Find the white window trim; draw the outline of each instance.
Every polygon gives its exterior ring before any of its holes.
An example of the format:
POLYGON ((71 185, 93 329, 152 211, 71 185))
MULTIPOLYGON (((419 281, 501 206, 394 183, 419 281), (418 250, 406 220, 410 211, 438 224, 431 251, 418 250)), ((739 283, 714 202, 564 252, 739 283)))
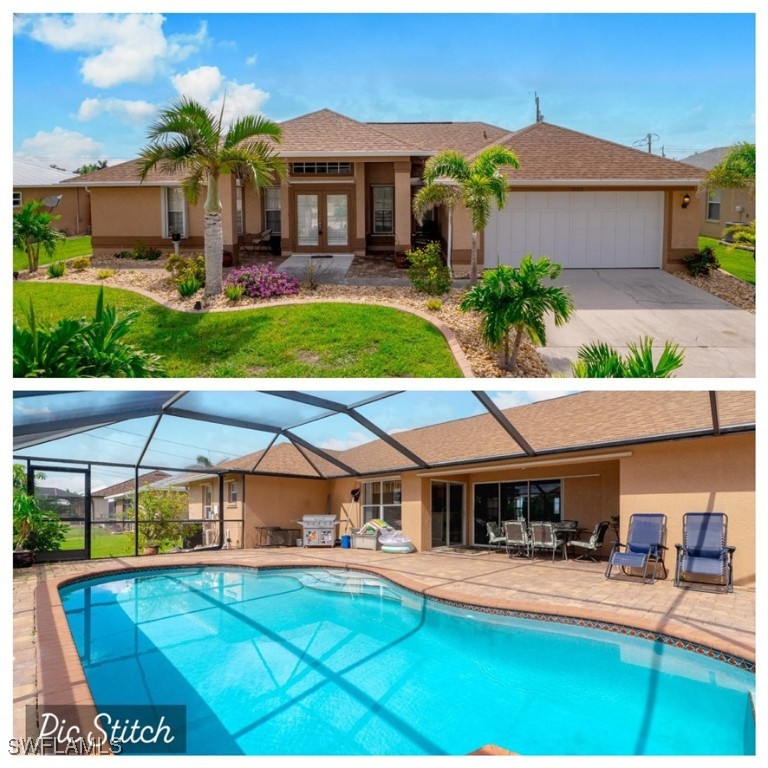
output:
POLYGON ((400 507, 402 516, 402 478, 399 474, 379 477, 367 478, 361 481, 360 512, 361 516, 361 524, 365 523, 365 509, 370 508, 377 507, 380 513, 374 516, 385 519, 384 509, 388 507, 400 507), (400 502, 393 504, 384 504, 383 502, 378 504, 364 504, 364 490, 363 485, 371 483, 382 483, 388 481, 397 481, 400 485, 400 502))
POLYGON ((14 198, 13 208, 19 208, 23 207, 23 192, 14 190, 13 192, 14 198), (18 202, 15 201, 18 197, 18 202))
POLYGON ((227 480, 226 483, 226 498, 228 504, 235 504, 239 503, 239 489, 237 480, 227 480), (236 498, 232 499, 232 491, 233 487, 235 492, 235 497, 236 498))
POLYGON ((371 230, 373 235, 380 236, 387 236, 395 234, 395 195, 394 184, 371 184, 371 230), (385 188, 392 189, 392 227, 390 231, 386 232, 375 232, 375 189, 385 188))
POLYGON ((705 220, 713 222, 720 222, 722 218, 722 206, 721 193, 719 189, 712 191, 707 197, 705 202, 706 206, 706 211, 705 220), (710 217, 710 206, 714 204, 718 206, 718 217, 714 218, 710 217))
MULTIPOLYGON (((161 238, 171 240, 171 234, 168 228, 168 189, 178 189, 178 187, 160 187, 161 199, 161 238)), ((183 226, 181 236, 182 240, 188 238, 188 205, 185 197, 182 211, 183 219, 183 226)))

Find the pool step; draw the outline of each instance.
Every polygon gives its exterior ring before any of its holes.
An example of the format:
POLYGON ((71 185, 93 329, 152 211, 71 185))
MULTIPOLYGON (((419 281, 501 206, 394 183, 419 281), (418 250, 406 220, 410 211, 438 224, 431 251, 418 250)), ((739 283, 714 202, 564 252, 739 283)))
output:
POLYGON ((297 577, 304 587, 321 591, 340 592, 355 594, 364 594, 377 596, 403 603, 404 594, 394 589, 387 581, 371 575, 341 571, 325 571, 313 570, 304 572, 297 577))

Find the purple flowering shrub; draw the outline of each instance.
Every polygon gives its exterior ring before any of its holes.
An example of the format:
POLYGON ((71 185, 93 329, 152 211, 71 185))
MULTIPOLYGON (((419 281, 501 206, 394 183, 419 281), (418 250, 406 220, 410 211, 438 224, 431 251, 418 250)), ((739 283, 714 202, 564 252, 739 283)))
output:
POLYGON ((259 265, 235 268, 229 273, 224 282, 224 287, 237 285, 242 286, 244 295, 254 298, 268 298, 299 293, 299 280, 289 274, 275 270, 270 263, 262 266, 259 265))

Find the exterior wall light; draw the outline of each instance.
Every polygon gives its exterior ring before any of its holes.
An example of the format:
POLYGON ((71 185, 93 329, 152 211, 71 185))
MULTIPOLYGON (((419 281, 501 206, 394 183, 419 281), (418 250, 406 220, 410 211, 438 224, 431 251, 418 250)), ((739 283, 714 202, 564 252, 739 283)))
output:
POLYGON ((687 193, 685 193, 682 199, 682 203, 681 208, 686 209, 689 205, 691 200, 691 196, 687 193))

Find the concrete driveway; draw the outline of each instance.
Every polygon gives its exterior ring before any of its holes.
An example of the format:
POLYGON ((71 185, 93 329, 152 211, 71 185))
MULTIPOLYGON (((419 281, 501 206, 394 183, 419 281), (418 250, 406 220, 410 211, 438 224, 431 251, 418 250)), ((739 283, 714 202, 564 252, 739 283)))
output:
POLYGON ((648 335, 654 339, 654 347, 662 349, 666 340, 672 340, 685 350, 684 366, 676 372, 678 377, 753 377, 755 373, 755 316, 728 303, 662 270, 609 269, 605 270, 564 270, 557 284, 568 287, 574 298, 577 313, 566 325, 556 328, 551 320, 547 323, 548 346, 537 350, 553 372, 571 375, 570 362, 575 360, 579 346, 595 341, 603 341, 625 352, 627 343, 648 335))

